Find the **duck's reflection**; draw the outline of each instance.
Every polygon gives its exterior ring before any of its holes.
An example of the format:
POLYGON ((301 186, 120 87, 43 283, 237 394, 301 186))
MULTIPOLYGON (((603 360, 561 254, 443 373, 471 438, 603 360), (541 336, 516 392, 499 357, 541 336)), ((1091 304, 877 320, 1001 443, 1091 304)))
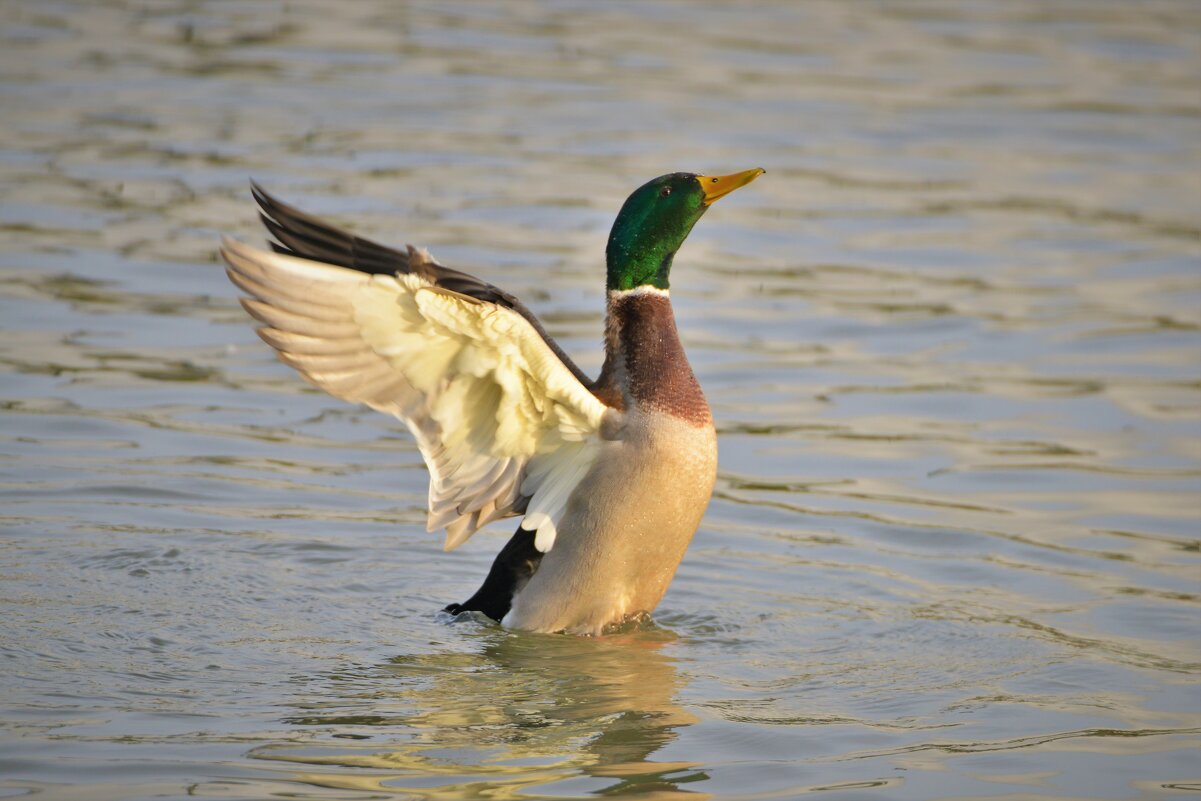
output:
POLYGON ((506 798, 533 795, 636 795, 657 799, 709 797, 682 787, 708 778, 687 761, 651 761, 651 757, 676 738, 678 730, 697 721, 675 701, 680 682, 673 660, 662 651, 675 636, 661 630, 647 628, 597 639, 509 632, 490 627, 471 638, 479 649, 395 657, 369 674, 334 676, 327 696, 306 704, 305 713, 288 721, 323 732, 320 746, 270 746, 255 751, 256 757, 322 767, 329 770, 290 775, 291 780, 322 787, 406 794, 423 798, 506 798))

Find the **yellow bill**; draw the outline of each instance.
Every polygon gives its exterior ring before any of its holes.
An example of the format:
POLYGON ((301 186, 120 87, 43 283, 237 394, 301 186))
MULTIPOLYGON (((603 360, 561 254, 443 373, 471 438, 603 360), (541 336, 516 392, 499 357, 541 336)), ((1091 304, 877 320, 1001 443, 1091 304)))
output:
POLYGON ((761 168, 755 168, 745 171, 723 176, 712 176, 700 175, 696 176, 701 185, 704 192, 703 204, 707 206, 719 199, 754 180, 766 171, 761 168))

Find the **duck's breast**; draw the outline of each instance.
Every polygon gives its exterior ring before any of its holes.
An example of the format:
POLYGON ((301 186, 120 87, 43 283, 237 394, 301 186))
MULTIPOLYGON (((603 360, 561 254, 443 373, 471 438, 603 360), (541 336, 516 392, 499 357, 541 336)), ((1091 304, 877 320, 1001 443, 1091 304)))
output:
POLYGON ((529 630, 598 633, 606 626, 634 614, 653 610, 664 594, 702 518, 715 482, 717 455, 715 430, 709 421, 699 424, 657 411, 635 412, 629 414, 621 439, 605 443, 601 455, 571 497, 553 548, 545 555, 536 573, 515 597, 505 625, 529 630))

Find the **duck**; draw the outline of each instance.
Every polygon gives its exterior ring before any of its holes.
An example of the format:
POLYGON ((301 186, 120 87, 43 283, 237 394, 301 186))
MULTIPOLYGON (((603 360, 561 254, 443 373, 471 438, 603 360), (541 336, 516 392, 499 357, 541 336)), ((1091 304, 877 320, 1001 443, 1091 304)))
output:
POLYGON ((613 224, 606 248, 605 356, 599 375, 590 380, 517 297, 469 273, 444 265, 421 247, 391 248, 365 239, 284 203, 251 181, 252 196, 271 239, 265 250, 225 236, 220 249, 230 281, 245 294, 241 305, 260 324, 256 331, 281 361, 328 394, 396 417, 408 427, 429 471, 427 531, 443 529, 448 552, 494 521, 519 516, 518 529, 497 554, 479 590, 465 601, 444 607, 451 616, 479 613, 507 628, 547 633, 603 634, 632 620, 648 618, 663 597, 708 506, 716 480, 717 440, 712 413, 680 341, 668 286, 674 257, 694 226, 714 202, 765 174, 757 168, 720 176, 675 172, 649 180, 627 197, 613 224))

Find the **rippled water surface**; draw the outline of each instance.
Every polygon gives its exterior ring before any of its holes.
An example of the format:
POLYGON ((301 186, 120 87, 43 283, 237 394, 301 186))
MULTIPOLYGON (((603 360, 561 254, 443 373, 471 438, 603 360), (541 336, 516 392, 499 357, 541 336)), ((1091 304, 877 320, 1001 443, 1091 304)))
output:
POLYGON ((1173 798, 1201 793, 1201 11, 1195 3, 727 4, 116 2, 6 2, 0 60, 0 796, 55 798, 786 798, 1173 798), (586 370, 599 368, 604 238, 624 195, 650 177, 673 170, 728 172, 760 165, 769 175, 713 208, 676 259, 673 291, 685 343, 719 421, 721 464, 715 499, 654 624, 599 640, 517 633, 436 612, 474 590, 511 525, 447 555, 423 526, 427 474, 399 422, 334 400, 304 385, 259 342, 213 255, 219 232, 261 242, 246 179, 378 240, 415 243, 522 296, 586 370))

